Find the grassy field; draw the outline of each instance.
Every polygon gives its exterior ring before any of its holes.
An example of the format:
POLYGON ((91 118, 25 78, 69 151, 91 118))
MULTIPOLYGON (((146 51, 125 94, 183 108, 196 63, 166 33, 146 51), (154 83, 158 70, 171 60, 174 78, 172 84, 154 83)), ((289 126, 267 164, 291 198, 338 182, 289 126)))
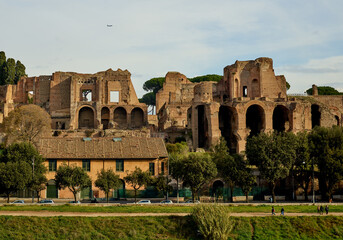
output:
MULTIPOLYGON (((127 217, 95 218, 67 217, 46 217, 42 218, 36 217, 16 217, 0 216, 0 239, 202 239, 197 233, 195 224, 190 217, 137 217, 133 218, 127 217)), ((230 239, 342 239, 343 233, 343 217, 324 216, 326 217, 270 217, 248 218, 233 218, 233 223, 234 227, 230 235, 230 239)))
MULTIPOLYGON (((66 212, 93 212, 116 213, 185 213, 190 213, 193 207, 192 205, 125 205, 103 206, 94 206, 74 205, 64 204, 66 205, 44 205, 46 206, 38 205, 6 205, 0 206, 0 211, 43 211, 66 212)), ((239 213, 242 212, 271 212, 271 205, 261 205, 256 205, 258 206, 250 205, 227 205, 230 211, 239 213)), ((282 205, 286 212, 301 213, 309 213, 316 212, 318 206, 308 205, 282 205)), ((343 205, 330 205, 330 212, 343 212, 343 205)), ((276 212, 280 212, 281 205, 274 205, 276 212)))

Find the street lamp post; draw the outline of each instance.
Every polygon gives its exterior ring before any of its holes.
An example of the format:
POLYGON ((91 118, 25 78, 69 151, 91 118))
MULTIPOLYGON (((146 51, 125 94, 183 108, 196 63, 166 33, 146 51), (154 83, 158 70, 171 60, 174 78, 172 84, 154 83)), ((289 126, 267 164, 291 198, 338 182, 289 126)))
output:
POLYGON ((166 192, 166 199, 167 201, 169 196, 168 192, 168 188, 169 174, 169 157, 168 155, 167 164, 167 176, 166 181, 167 179, 166 192))
MULTIPOLYGON (((32 157, 32 184, 34 184, 34 157, 32 157)), ((32 188, 32 203, 34 203, 34 191, 32 188)))

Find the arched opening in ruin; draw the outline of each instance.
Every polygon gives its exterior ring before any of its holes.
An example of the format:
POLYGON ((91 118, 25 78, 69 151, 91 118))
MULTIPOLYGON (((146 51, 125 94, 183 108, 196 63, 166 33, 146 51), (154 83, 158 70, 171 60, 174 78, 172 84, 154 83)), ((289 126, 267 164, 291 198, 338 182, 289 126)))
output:
POLYGON ((131 123, 132 127, 137 128, 139 128, 143 126, 144 124, 144 113, 142 109, 140 108, 134 108, 131 113, 131 123))
POLYGON ((251 85, 251 97, 259 97, 260 95, 260 90, 259 81, 257 79, 253 79, 251 85))
POLYGON ((321 114, 319 105, 315 104, 311 105, 311 117, 312 125, 312 129, 316 126, 320 126, 321 114))
POLYGON ((252 105, 247 109, 246 116, 246 128, 248 128, 250 129, 250 133, 249 137, 257 135, 265 128, 265 115, 264 110, 261 106, 257 105, 252 105))
POLYGON ((219 180, 217 180, 213 183, 212 192, 214 197, 219 198, 217 197, 222 197, 223 195, 224 185, 223 181, 219 180))
POLYGON ((108 107, 103 107, 101 111, 101 123, 103 126, 103 130, 108 129, 109 125, 110 113, 110 111, 108 107))
POLYGON ((205 106, 203 105, 201 105, 197 107, 198 117, 198 147, 201 148, 205 148, 207 147, 208 139, 208 121, 206 117, 205 110, 205 106))
POLYGON ((235 135, 234 136, 234 132, 237 128, 237 113, 235 109, 231 107, 225 106, 221 106, 219 110, 219 128, 221 132, 222 137, 224 138, 227 144, 227 146, 230 150, 230 153, 236 153, 237 151, 237 139, 235 135))
POLYGON ((114 111, 114 121, 117 125, 119 127, 125 127, 127 123, 127 113, 125 109, 126 108, 121 107, 117 107, 114 111))
POLYGON ((289 109, 284 106, 280 105, 279 105, 275 107, 273 113, 273 128, 275 131, 282 132, 289 130, 290 126, 289 117, 289 109))
POLYGON ((90 129, 95 127, 94 124, 94 112, 92 108, 88 107, 84 107, 79 110, 79 116, 78 123, 79 129, 90 129))
POLYGON ((336 114, 335 117, 337 126, 340 126, 340 120, 338 116, 336 114))

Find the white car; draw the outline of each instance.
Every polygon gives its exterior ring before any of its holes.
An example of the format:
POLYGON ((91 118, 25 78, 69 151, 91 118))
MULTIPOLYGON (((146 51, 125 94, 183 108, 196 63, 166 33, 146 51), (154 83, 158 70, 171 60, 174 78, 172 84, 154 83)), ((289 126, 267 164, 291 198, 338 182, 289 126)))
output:
POLYGON ((159 203, 164 204, 172 204, 173 203, 172 200, 163 200, 159 203))
POLYGON ((16 200, 11 203, 12 204, 25 204, 24 200, 16 200))
POLYGON ((136 203, 138 204, 151 204, 151 201, 149 200, 141 200, 136 203))
POLYGON ((54 204, 54 201, 49 199, 44 199, 46 200, 42 200, 38 203, 43 204, 54 204))

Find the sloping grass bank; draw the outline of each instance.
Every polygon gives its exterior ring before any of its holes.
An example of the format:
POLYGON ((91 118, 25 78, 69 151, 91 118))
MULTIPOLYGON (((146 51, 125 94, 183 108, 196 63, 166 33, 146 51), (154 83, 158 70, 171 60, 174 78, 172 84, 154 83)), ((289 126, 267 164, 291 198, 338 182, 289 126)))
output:
MULTIPOLYGON (((0 211, 43 211, 66 212, 93 212, 116 213, 190 213, 195 205, 180 204, 178 205, 175 204, 171 205, 134 205, 136 204, 128 205, 124 204, 120 205, 111 205, 107 206, 95 205, 90 206, 88 205, 71 205, 67 204, 63 205, 13 205, 9 204, 0 206, 0 211)), ((267 205, 263 204, 261 205, 225 205, 229 210, 231 212, 235 212, 239 213, 246 212, 258 212, 271 213, 271 205, 267 205)), ((276 212, 280 212, 281 208, 284 207, 286 213, 313 213, 317 211, 317 206, 311 205, 274 205, 276 212)), ((329 205, 330 212, 343 212, 343 204, 339 205, 329 205)), ((321 204, 324 206, 326 204, 321 204)))
MULTIPOLYGON (((114 217, 108 218, 56 217, 16 217, 0 216, 0 239, 201 239, 197 234, 197 229, 191 217, 114 217)), ((238 218, 233 218, 234 227, 230 235, 230 239, 335 239, 342 239, 343 233, 343 217, 323 216, 325 217, 278 217, 238 218)))

